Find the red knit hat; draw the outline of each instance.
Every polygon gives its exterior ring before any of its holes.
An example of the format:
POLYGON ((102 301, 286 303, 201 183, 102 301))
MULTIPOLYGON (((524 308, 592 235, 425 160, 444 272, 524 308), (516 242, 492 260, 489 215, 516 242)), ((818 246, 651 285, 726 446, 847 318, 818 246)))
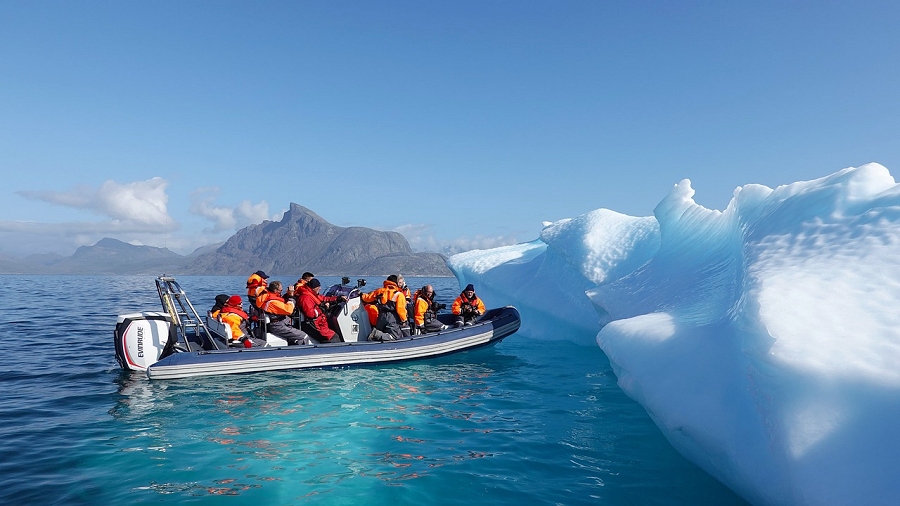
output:
POLYGON ((232 306, 241 306, 242 302, 241 296, 237 295, 233 295, 227 300, 227 305, 232 306))

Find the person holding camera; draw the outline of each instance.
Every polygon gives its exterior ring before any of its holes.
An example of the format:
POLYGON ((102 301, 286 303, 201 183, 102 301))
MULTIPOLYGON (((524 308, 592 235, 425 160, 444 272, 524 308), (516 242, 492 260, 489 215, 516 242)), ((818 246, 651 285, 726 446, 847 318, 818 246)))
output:
POLYGON ((267 331, 286 340, 289 345, 308 345, 313 343, 309 336, 301 330, 291 326, 291 318, 296 305, 296 297, 293 291, 293 286, 289 286, 284 298, 281 295, 282 285, 281 281, 272 281, 256 299, 256 306, 270 318, 267 331))
POLYGON ((305 318, 301 325, 308 334, 321 343, 344 342, 341 336, 330 327, 328 321, 329 305, 333 303, 346 302, 346 296, 324 296, 320 294, 321 284, 317 278, 312 278, 300 288, 299 297, 300 310, 305 318))
POLYGON ((437 314, 439 310, 446 308, 446 304, 439 304, 434 301, 434 291, 432 285, 426 285, 414 293, 413 300, 413 319, 417 335, 429 332, 436 332, 447 329, 447 326, 441 323, 437 318, 437 314))
POLYGON ((468 284, 458 297, 455 300, 451 307, 451 311, 456 316, 456 327, 474 324, 477 320, 486 311, 485 306, 475 293, 473 284, 468 284))

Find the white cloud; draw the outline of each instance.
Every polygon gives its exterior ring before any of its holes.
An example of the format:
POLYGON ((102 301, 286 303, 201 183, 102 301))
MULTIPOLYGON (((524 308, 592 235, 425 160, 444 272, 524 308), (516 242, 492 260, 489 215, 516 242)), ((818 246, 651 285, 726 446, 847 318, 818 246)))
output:
POLYGON ((191 202, 190 213, 203 217, 213 222, 212 232, 235 231, 246 226, 259 223, 269 218, 269 204, 265 201, 254 204, 247 200, 242 201, 234 208, 219 206, 215 205, 215 200, 220 191, 218 187, 206 187, 194 191, 191 195, 191 202))
POLYGON ((249 200, 243 200, 235 210, 238 220, 237 224, 238 228, 242 228, 246 226, 260 223, 265 220, 270 219, 274 221, 279 221, 285 212, 278 213, 275 219, 268 215, 269 211, 269 206, 266 201, 262 201, 256 204, 252 204, 249 200))
POLYGON ((172 234, 180 229, 180 224, 172 218, 168 211, 168 181, 158 176, 147 180, 124 183, 109 180, 96 187, 82 185, 67 191, 51 191, 23 190, 15 192, 24 198, 89 212, 106 218, 99 221, 69 221, 52 223, 0 220, 0 253, 20 255, 39 252, 54 252, 68 255, 79 246, 93 244, 106 236, 135 244, 149 244, 165 247, 178 242, 172 234))
POLYGON ((107 236, 129 243, 164 247, 185 255, 199 247, 222 242, 238 229, 270 219, 277 222, 285 211, 270 216, 269 203, 262 201, 255 204, 246 199, 233 208, 215 204, 219 191, 216 187, 201 188, 191 194, 190 212, 211 221, 213 225, 204 230, 191 230, 187 233, 175 234, 183 227, 171 217, 168 211, 167 181, 159 176, 148 180, 125 183, 107 181, 98 187, 84 185, 65 191, 22 190, 16 193, 27 199, 90 212, 107 218, 95 221, 53 223, 0 220, 0 254, 20 256, 32 253, 54 252, 65 255, 71 254, 78 246, 90 245, 107 236))
POLYGON ((172 227, 174 221, 167 211, 168 196, 165 192, 169 182, 159 177, 147 180, 121 184, 111 180, 106 181, 98 188, 83 186, 64 192, 23 190, 16 193, 26 198, 89 211, 112 219, 115 224, 101 224, 101 226, 116 226, 120 225, 126 229, 139 228, 145 230, 165 230, 172 227))

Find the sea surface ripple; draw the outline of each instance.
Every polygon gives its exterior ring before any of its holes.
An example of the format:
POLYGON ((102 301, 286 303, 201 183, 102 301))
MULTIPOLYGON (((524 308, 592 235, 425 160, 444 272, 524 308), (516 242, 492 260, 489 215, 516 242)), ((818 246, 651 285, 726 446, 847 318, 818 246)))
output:
MULTIPOLYGON (((124 373, 116 364, 112 337, 117 314, 160 308, 152 276, 0 276, 7 300, 0 339, 0 504, 93 504, 220 503, 228 495, 230 504, 560 504, 649 505, 744 504, 737 496, 674 451, 641 408, 622 393, 603 353, 598 348, 528 335, 526 320, 521 331, 493 347, 428 360, 381 366, 264 373, 150 382, 144 375, 124 373)), ((217 293, 242 294, 245 277, 179 277, 194 306, 205 312, 217 293)), ((453 278, 408 278, 409 285, 434 284, 440 301, 449 305, 460 289, 453 278)), ((366 291, 380 286, 381 278, 369 278, 366 291)), ((337 282, 338 278, 322 278, 324 286, 337 282)), ((489 307, 503 305, 503 301, 486 301, 489 307)))

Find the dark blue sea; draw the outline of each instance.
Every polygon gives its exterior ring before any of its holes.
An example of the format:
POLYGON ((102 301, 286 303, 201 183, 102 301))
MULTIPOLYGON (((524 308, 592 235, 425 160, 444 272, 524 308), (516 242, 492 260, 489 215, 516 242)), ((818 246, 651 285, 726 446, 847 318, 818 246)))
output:
MULTIPOLYGON (((369 367, 263 373, 150 382, 144 375, 124 373, 115 362, 113 334, 117 314, 160 309, 153 277, 25 276, 0 276, 4 300, 0 333, 0 504, 292 504, 403 505, 407 504, 714 505, 744 504, 735 494, 674 451, 641 407, 623 394, 600 348, 529 333, 527 317, 519 331, 496 346, 424 361, 369 367)), ((208 309, 217 293, 243 294, 246 277, 180 277, 179 281, 198 310, 208 309)), ((439 301, 449 304, 460 290, 455 278, 410 278, 409 285, 435 284, 439 301)), ((380 286, 382 278, 368 278, 367 291, 380 286)), ((489 307, 506 305, 506 301, 486 301, 489 307)), ((298 276, 281 276, 281 281, 294 282, 298 276)), ((338 278, 322 278, 325 287, 338 278)))

